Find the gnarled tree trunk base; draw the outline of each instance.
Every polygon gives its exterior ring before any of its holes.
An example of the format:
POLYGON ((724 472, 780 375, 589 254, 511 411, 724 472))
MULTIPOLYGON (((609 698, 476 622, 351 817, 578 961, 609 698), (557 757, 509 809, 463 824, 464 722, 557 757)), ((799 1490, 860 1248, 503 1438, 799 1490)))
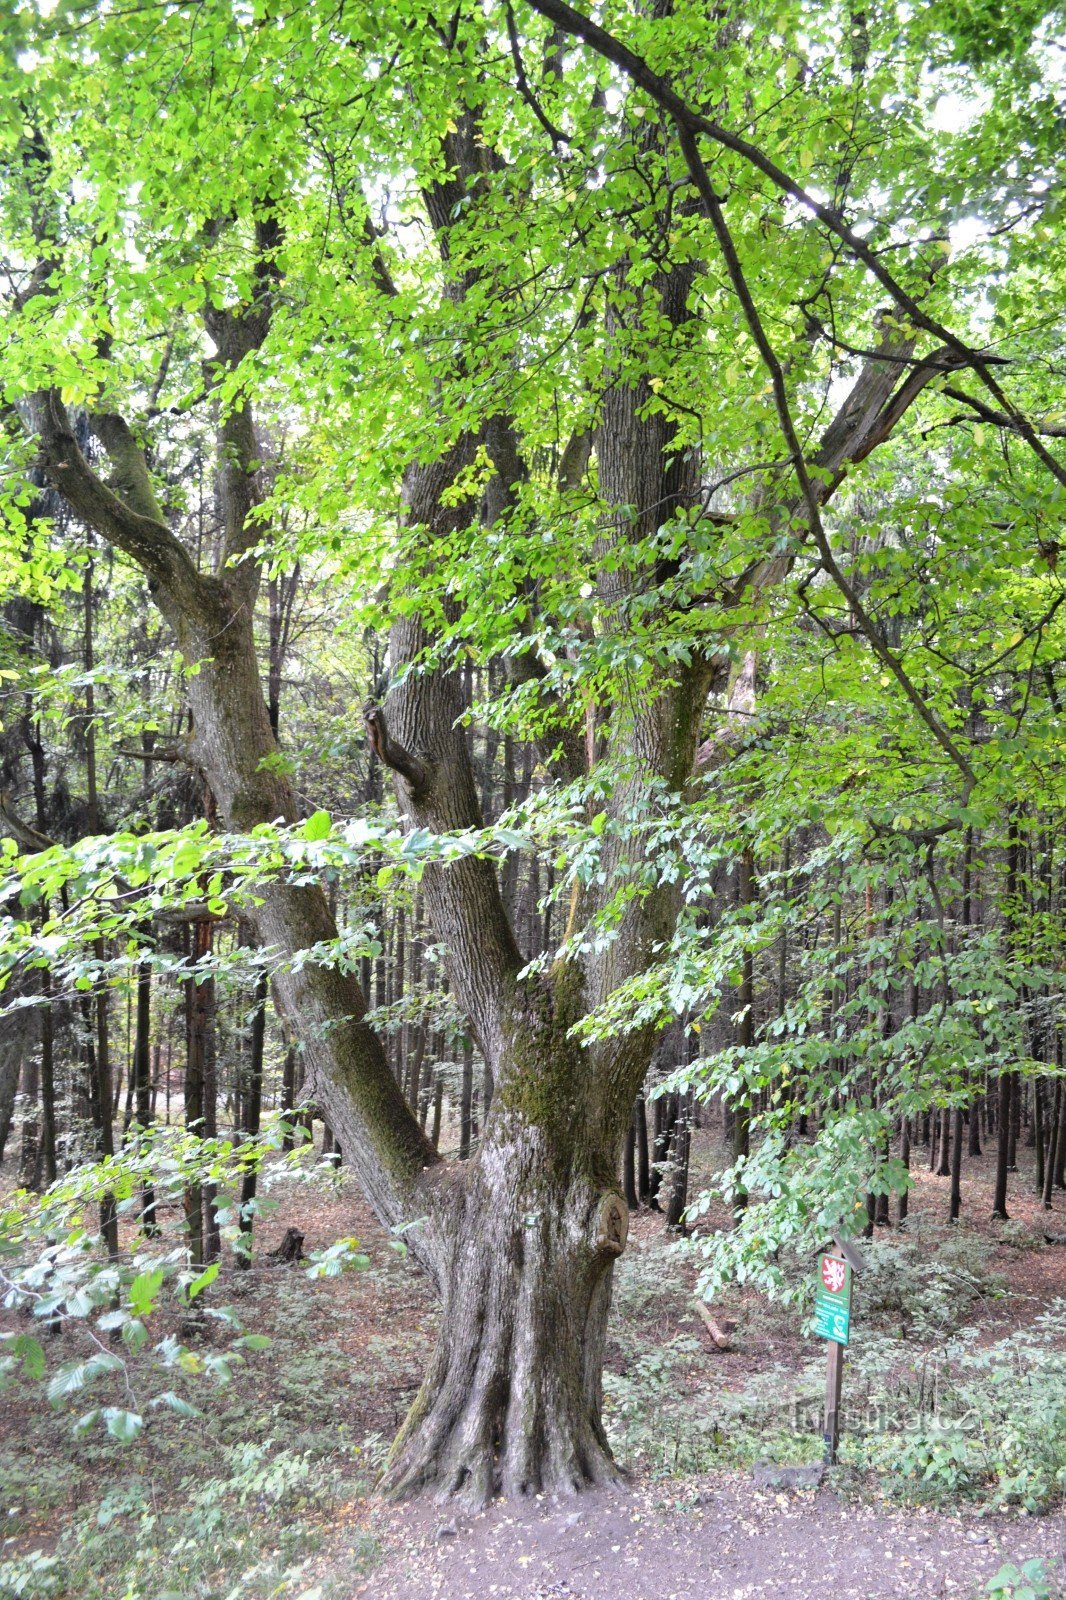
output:
POLYGON ((613 1261, 624 1246, 628 1215, 621 1195, 573 1180, 561 1192, 545 1179, 531 1140, 526 1149, 491 1147, 479 1156, 460 1202, 458 1220, 446 1248, 442 1334, 427 1378, 394 1444, 379 1488, 397 1498, 422 1492, 480 1507, 497 1495, 570 1494, 625 1479, 613 1458, 601 1423, 602 1370, 613 1261))

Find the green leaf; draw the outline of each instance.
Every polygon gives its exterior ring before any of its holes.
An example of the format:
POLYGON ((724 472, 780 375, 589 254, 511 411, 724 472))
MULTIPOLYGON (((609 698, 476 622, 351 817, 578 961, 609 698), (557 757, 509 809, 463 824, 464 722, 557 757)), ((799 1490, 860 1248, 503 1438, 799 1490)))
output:
POLYGON ((300 830, 301 837, 310 842, 322 840, 329 836, 332 828, 332 821, 330 813, 324 810, 317 810, 305 821, 300 830))
POLYGON ((173 1391, 166 1391, 153 1398, 150 1403, 154 1407, 164 1407, 185 1418, 194 1418, 201 1414, 196 1408, 173 1391))
POLYGON ((40 1380, 44 1378, 46 1370, 46 1361, 43 1347, 37 1339, 28 1334, 2 1335, 2 1343, 16 1357, 21 1359, 26 1376, 34 1380, 40 1380))
POLYGON ((218 1276, 220 1268, 220 1264, 217 1260, 212 1262, 194 1279, 187 1285, 186 1296, 189 1301, 196 1298, 201 1292, 212 1284, 218 1276))
POLYGON ((111 1436, 124 1443, 132 1442, 143 1430, 143 1419, 139 1414, 115 1407, 105 1407, 102 1412, 107 1431, 111 1436))
POLYGON ((260 1334, 248 1334, 241 1337, 235 1341, 236 1345, 252 1351, 261 1351, 270 1348, 272 1341, 268 1336, 260 1334))
POLYGON ((139 1274, 132 1280, 128 1293, 131 1308, 138 1317, 148 1316, 155 1308, 155 1300, 164 1279, 164 1273, 161 1268, 139 1274))
POLYGON ((66 1363, 58 1369, 48 1385, 47 1394, 50 1401, 54 1404, 86 1387, 102 1374, 122 1368, 123 1363, 119 1357, 106 1352, 101 1352, 85 1361, 66 1363))

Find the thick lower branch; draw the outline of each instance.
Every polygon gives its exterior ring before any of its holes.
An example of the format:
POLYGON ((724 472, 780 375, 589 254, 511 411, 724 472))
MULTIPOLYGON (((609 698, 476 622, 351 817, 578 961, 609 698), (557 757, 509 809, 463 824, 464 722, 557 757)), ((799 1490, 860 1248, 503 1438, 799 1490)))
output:
POLYGON ((404 778, 409 788, 412 800, 417 801, 424 799, 430 787, 431 776, 429 765, 414 756, 390 735, 383 707, 369 700, 364 706, 363 715, 371 748, 384 765, 404 778))

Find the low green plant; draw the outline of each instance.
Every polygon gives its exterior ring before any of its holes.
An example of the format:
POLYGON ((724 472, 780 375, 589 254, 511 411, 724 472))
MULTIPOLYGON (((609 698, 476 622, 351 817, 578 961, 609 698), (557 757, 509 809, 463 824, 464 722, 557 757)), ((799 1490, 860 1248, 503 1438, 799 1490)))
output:
POLYGON ((38 1549, 27 1554, 0 1560, 0 1600, 48 1600, 63 1593, 63 1561, 38 1549))
MULTIPOLYGON (((214 1476, 188 1472, 170 1499, 161 1498, 152 1479, 137 1473, 112 1485, 97 1505, 86 1507, 61 1535, 51 1555, 38 1550, 0 1564, 0 1600, 159 1600, 164 1595, 183 1600, 274 1600, 304 1592, 300 1579, 306 1562, 319 1545, 321 1522, 335 1512, 343 1497, 365 1492, 366 1480, 351 1475, 352 1460, 345 1452, 293 1451, 271 1437, 227 1447, 216 1454, 214 1476)), ((359 1534, 345 1556, 347 1576, 366 1571, 377 1556, 373 1538, 359 1534)))
POLYGON ((1045 1248, 1045 1239, 1029 1226, 1017 1219, 1011 1219, 1004 1223, 998 1233, 998 1243, 1020 1251, 1037 1251, 1045 1248))
POLYGON ((1011 1563, 1003 1565, 981 1592, 982 1596, 992 1597, 996 1600, 1056 1600, 1056 1596, 1060 1591, 1049 1576, 1045 1563, 1037 1558, 1025 1562, 1020 1568, 1011 1563))
POLYGON ((960 1325, 981 1299, 1000 1295, 1004 1291, 1002 1281, 989 1272, 987 1242, 966 1231, 926 1228, 917 1233, 887 1235, 863 1243, 866 1268, 860 1279, 856 1296, 856 1314, 896 1330, 900 1337, 926 1341, 942 1339, 960 1325))
MULTIPOLYGON (((4 1309, 27 1314, 30 1327, 0 1332, 0 1388, 27 1381, 42 1385, 55 1408, 101 1394, 103 1400, 75 1417, 79 1433, 99 1425, 118 1443, 129 1444, 161 1412, 192 1419, 212 1390, 229 1382, 248 1356, 269 1346, 267 1335, 247 1331, 233 1306, 215 1303, 210 1293, 223 1267, 218 1259, 202 1267, 191 1263, 182 1222, 182 1199, 190 1187, 211 1186, 219 1196, 216 1212, 224 1243, 241 1243, 239 1206, 232 1196, 244 1175, 272 1157, 276 1171, 299 1172, 309 1151, 280 1152, 281 1126, 237 1145, 227 1139, 202 1140, 186 1129, 158 1126, 132 1137, 117 1156, 71 1170, 41 1196, 19 1190, 0 1215, 0 1293, 4 1309), (128 1246, 111 1255, 101 1234, 86 1227, 86 1217, 100 1218, 101 1208, 136 1224, 128 1246), (154 1220, 142 1217, 145 1192, 155 1194, 154 1220)), ((311 1278, 335 1277, 349 1267, 365 1270, 371 1263, 354 1238, 344 1238, 311 1255, 305 1274, 311 1278)), ((311 1172, 334 1184, 337 1174, 317 1164, 311 1172)))
MULTIPOLYGON (((796 1407, 780 1403, 792 1380, 781 1367, 750 1378, 740 1391, 717 1389, 712 1393, 699 1387, 705 1352, 699 1339, 680 1336, 631 1357, 624 1372, 604 1373, 606 1427, 613 1449, 629 1466, 639 1465, 655 1476, 670 1477, 701 1473, 716 1467, 748 1465, 759 1459, 800 1464, 819 1459, 823 1448, 820 1433, 797 1428, 796 1407)), ((816 1388, 805 1378, 796 1391, 796 1399, 813 1401, 816 1388)))
POLYGON ((902 1341, 893 1364, 886 1340, 875 1346, 866 1368, 876 1365, 881 1375, 870 1391, 879 1394, 894 1425, 847 1442, 851 1459, 885 1472, 896 1493, 905 1498, 935 1502, 964 1494, 976 1497, 992 1508, 1019 1506, 1036 1514, 1066 1504, 1066 1301, 1059 1300, 1030 1326, 988 1346, 979 1345, 974 1329, 954 1336, 938 1350, 906 1364, 902 1341))

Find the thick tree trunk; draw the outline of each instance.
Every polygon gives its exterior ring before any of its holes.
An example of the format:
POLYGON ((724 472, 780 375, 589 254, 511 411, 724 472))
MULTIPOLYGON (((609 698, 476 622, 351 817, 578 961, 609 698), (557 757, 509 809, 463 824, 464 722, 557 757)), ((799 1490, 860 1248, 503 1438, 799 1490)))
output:
POLYGON ((550 1133, 509 1113, 494 1116, 478 1156, 464 1165, 445 1197, 456 1209, 441 1267, 442 1331, 429 1373, 392 1449, 381 1487, 400 1495, 426 1491, 480 1505, 497 1493, 512 1496, 574 1491, 619 1479, 601 1423, 601 1381, 613 1261, 624 1247, 629 1215, 622 1195, 614 1188, 602 1188, 574 1170, 550 1133))

